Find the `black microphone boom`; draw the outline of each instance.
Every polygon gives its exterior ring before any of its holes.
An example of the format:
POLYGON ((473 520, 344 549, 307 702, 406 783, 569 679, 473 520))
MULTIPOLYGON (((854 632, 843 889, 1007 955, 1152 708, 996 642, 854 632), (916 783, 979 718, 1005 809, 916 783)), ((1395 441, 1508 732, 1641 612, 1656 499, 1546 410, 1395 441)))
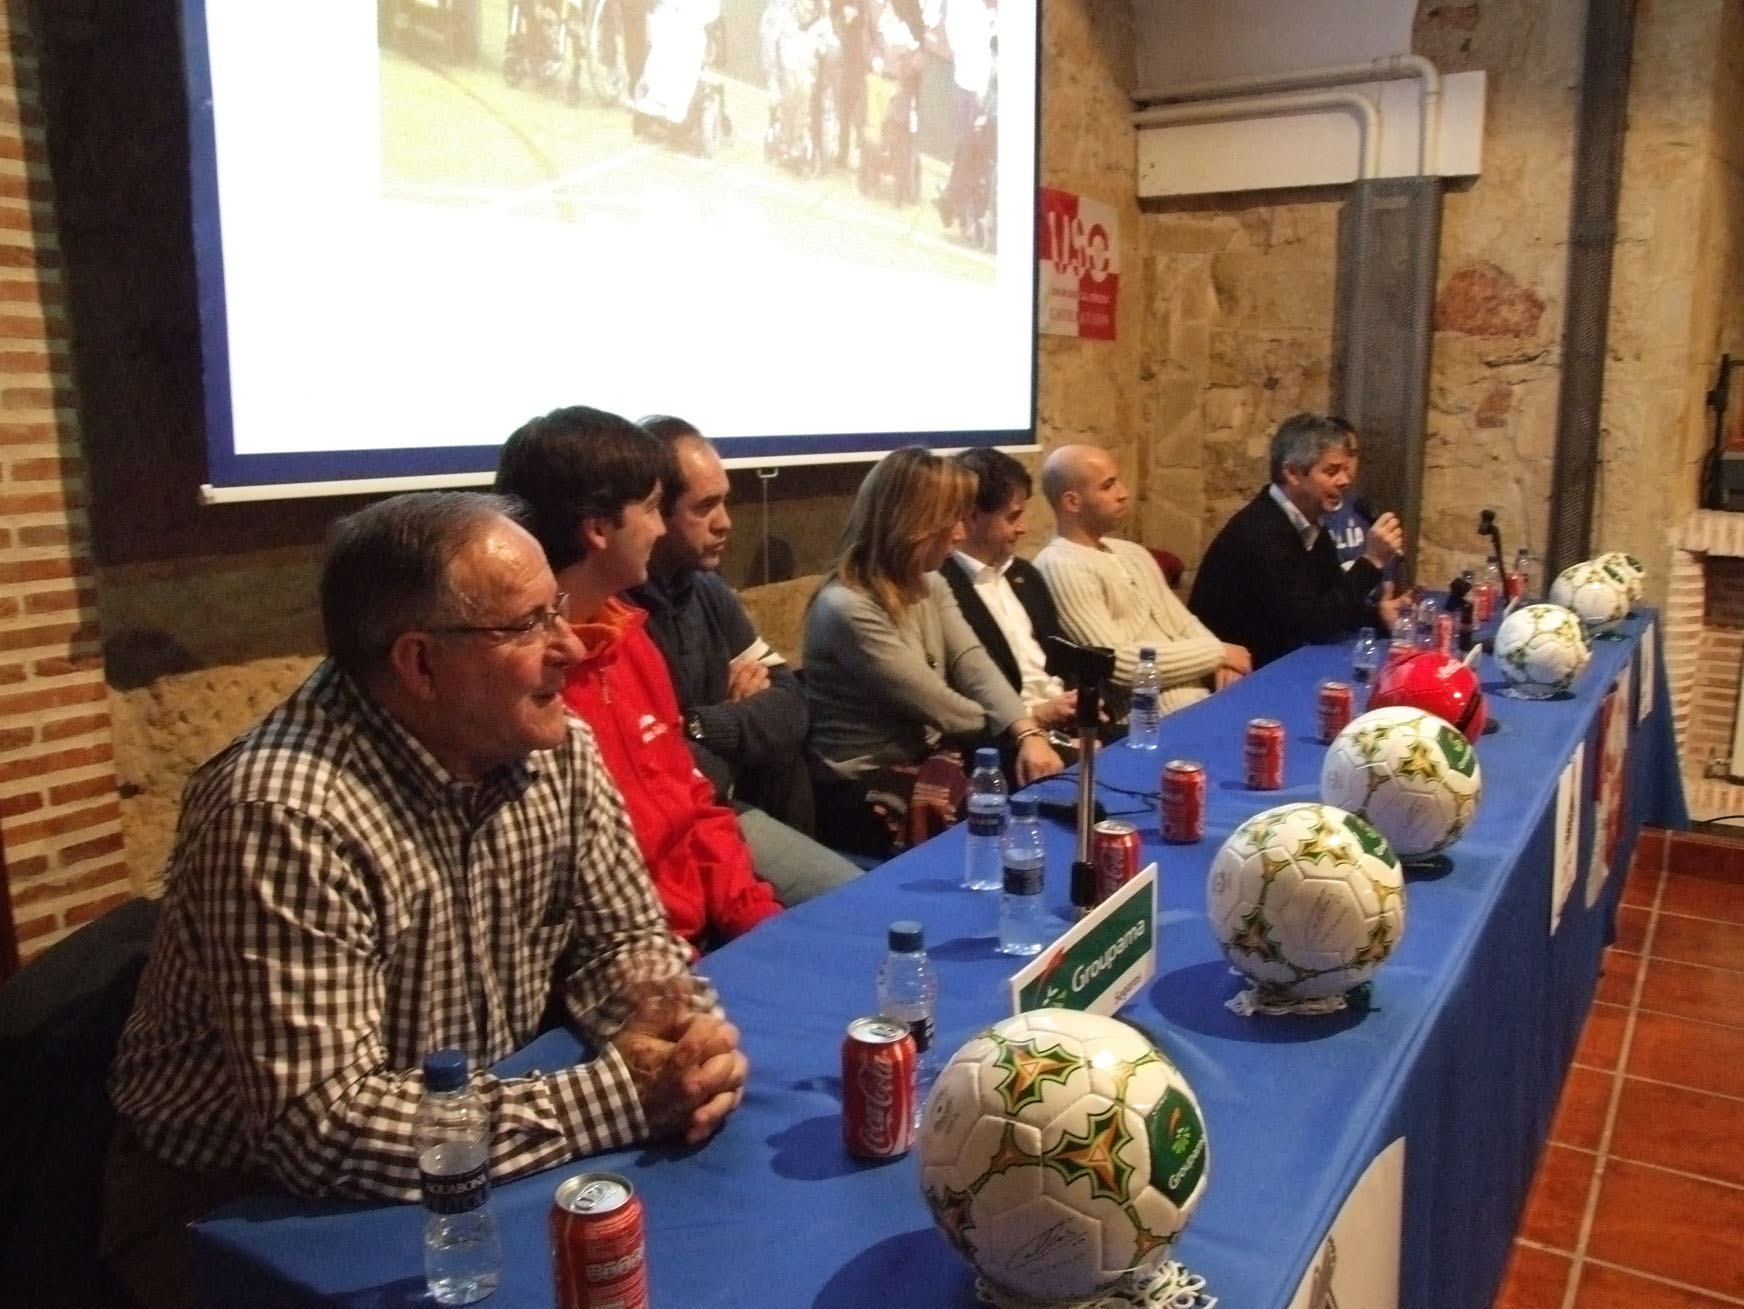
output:
POLYGON ((1481 510, 1477 531, 1479 535, 1487 536, 1492 544, 1496 566, 1499 573, 1506 577, 1507 567, 1499 528, 1496 523, 1496 516, 1494 511, 1490 509, 1481 510))

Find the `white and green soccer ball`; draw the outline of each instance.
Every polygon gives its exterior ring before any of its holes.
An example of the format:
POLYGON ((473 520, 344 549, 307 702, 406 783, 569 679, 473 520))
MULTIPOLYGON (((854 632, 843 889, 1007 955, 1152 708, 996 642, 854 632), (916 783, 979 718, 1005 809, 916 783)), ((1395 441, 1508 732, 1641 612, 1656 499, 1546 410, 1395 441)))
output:
POLYGON ((1100 1294, 1129 1276, 1140 1279, 1161 1265, 1206 1190, 1209 1160, 1203 1113, 1184 1077, 1140 1030, 1117 1019, 1065 1009, 1039 1009, 1002 1021, 965 1043, 941 1070, 928 1101, 919 1139, 920 1183, 936 1223, 957 1250, 997 1289, 1033 1301, 1085 1300, 1100 1294))
POLYGON ((1644 595, 1647 570, 1637 557, 1625 552, 1613 551, 1600 554, 1592 560, 1592 564, 1623 583, 1632 605, 1640 602, 1644 595))
POLYGON ((1406 863, 1436 854, 1457 839, 1471 822, 1482 794, 1481 771, 1475 751, 1464 735, 1440 717, 1410 706, 1389 706, 1368 711, 1351 721, 1330 743, 1322 764, 1321 800, 1364 818, 1384 836, 1398 858, 1406 863))
POLYGON ((1265 810, 1235 828, 1213 859, 1207 883, 1207 909, 1213 930, 1230 964, 1251 979, 1260 995, 1267 1000, 1310 1000, 1339 995, 1370 979, 1396 946, 1406 921, 1402 868, 1384 836, 1362 818, 1329 804, 1293 803, 1265 810))
POLYGON ((1570 688, 1591 657, 1582 622, 1576 614, 1561 605, 1540 603, 1518 607, 1501 622, 1494 639, 1493 654, 1512 695, 1525 698, 1548 698, 1570 688))
POLYGON ((1576 614, 1589 637, 1613 630, 1628 614, 1631 602, 1627 584, 1619 570, 1614 572, 1591 560, 1572 565, 1561 572, 1551 585, 1550 602, 1562 606, 1576 614))

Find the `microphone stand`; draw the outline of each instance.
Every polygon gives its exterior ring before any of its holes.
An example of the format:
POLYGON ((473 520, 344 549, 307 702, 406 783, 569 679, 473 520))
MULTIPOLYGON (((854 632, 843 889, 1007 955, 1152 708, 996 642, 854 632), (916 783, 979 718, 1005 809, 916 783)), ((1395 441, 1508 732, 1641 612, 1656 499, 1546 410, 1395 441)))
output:
POLYGON ((1477 534, 1486 536, 1490 539, 1498 572, 1505 581, 1508 573, 1508 566, 1504 557, 1503 547, 1499 528, 1496 523, 1494 510, 1485 509, 1481 511, 1477 534))
POLYGON ((1077 690, 1076 721, 1078 732, 1078 780, 1075 858, 1071 868, 1070 900, 1080 918, 1096 904, 1096 877, 1091 855, 1095 808, 1095 770, 1103 686, 1112 675, 1115 663, 1114 651, 1105 647, 1080 646, 1054 635, 1048 641, 1062 664, 1071 670, 1077 690))
POLYGON ((1075 857, 1071 867, 1070 890, 1071 902, 1078 917, 1083 917, 1095 904, 1096 876, 1091 854, 1095 798, 1095 769, 1101 686, 1099 680, 1079 685, 1077 705, 1078 744, 1079 748, 1075 857))

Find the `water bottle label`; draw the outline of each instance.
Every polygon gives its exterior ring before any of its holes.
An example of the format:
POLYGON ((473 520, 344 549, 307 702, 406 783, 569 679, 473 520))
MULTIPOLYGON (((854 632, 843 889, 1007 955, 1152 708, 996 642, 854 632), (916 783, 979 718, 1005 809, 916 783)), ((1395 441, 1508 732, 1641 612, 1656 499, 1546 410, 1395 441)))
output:
POLYGON ((998 837, 1003 833, 1005 815, 1003 810, 988 812, 980 812, 971 808, 968 820, 969 835, 980 837, 998 837))
POLYGON ((1039 895, 1043 891, 1044 871, 1040 864, 1025 865, 1008 863, 1003 868, 1003 889, 1005 894, 1025 896, 1039 895))
POLYGON ((932 1042, 934 1026, 934 1017, 930 1013, 923 1016, 906 1020, 918 1054, 923 1054, 929 1049, 932 1042))
POLYGON ((489 1193, 489 1179, 487 1166, 481 1165, 465 1173, 434 1173, 420 1169, 423 1206, 432 1213, 453 1214, 468 1212, 485 1204, 489 1193))
POLYGON ((1141 689, 1133 692, 1131 700, 1132 708, 1135 713, 1151 714, 1155 712, 1157 707, 1158 693, 1154 690, 1145 690, 1141 689))

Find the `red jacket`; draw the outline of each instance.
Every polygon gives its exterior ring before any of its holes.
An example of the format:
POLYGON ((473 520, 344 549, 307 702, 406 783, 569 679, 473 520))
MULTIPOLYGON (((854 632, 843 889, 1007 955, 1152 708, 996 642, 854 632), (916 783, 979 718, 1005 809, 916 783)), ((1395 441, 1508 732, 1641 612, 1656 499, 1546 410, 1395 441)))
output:
POLYGON ((739 935, 781 909, 770 886, 756 876, 733 810, 713 803, 713 787, 697 769, 682 734, 676 697, 663 656, 643 630, 647 612, 612 598, 591 620, 572 625, 587 655, 569 670, 562 696, 570 709, 592 728, 607 769, 619 787, 629 820, 674 932, 700 950, 739 935))

